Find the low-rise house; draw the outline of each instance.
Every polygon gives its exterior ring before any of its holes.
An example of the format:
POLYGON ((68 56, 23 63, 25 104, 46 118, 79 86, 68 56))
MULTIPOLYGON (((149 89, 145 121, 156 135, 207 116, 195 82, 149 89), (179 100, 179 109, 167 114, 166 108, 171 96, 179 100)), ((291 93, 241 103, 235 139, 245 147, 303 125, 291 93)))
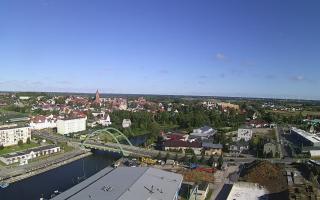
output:
POLYGON ((50 128, 55 128, 57 127, 56 120, 57 122, 57 118, 52 115, 47 116, 39 115, 38 116, 34 116, 30 121, 30 128, 34 130, 38 130, 50 128))
POLYGON ((252 129, 238 129, 237 137, 238 141, 243 140, 247 142, 251 140, 253 133, 252 129))
POLYGON ((243 140, 241 140, 235 143, 230 145, 229 148, 229 153, 232 155, 237 156, 244 152, 249 150, 249 143, 243 140))
POLYGON ((275 144, 270 142, 268 144, 267 142, 264 146, 264 154, 269 155, 267 154, 271 154, 273 158, 274 156, 275 158, 276 151, 277 153, 277 148, 275 144))
POLYGON ((28 164, 29 160, 37 157, 51 154, 59 152, 61 150, 59 146, 51 145, 45 145, 47 146, 42 146, 35 148, 29 149, 24 151, 16 152, 8 154, 3 155, 0 157, 0 161, 1 161, 7 165, 8 165, 20 162, 20 165, 28 164))
POLYGON ((267 121, 261 120, 256 119, 254 120, 250 120, 248 123, 249 126, 253 128, 263 128, 270 127, 269 123, 265 122, 267 121))
POLYGON ((189 139, 189 135, 188 134, 178 133, 174 133, 168 132, 170 133, 167 133, 162 137, 166 140, 176 140, 187 141, 189 139))
POLYGON ((219 157, 222 153, 223 145, 221 144, 215 144, 207 142, 202 142, 203 151, 206 153, 204 154, 209 156, 214 155, 219 155, 219 157))
POLYGON ((195 186, 197 187, 192 188, 191 195, 189 199, 192 200, 205 200, 209 191, 209 186, 208 182, 202 182, 198 185, 195 186))
POLYGON ((216 130, 208 126, 206 126, 196 129, 195 128, 191 134, 190 132, 190 138, 198 138, 202 140, 207 139, 208 139, 214 136, 217 132, 216 130))
POLYGON ((131 120, 129 119, 123 119, 122 126, 124 128, 129 128, 131 125, 131 120))
POLYGON ((112 124, 111 120, 109 115, 106 115, 108 116, 99 119, 98 124, 101 124, 103 126, 108 126, 112 124))
POLYGON ((164 147, 166 151, 174 150, 175 151, 180 151, 184 154, 187 149, 192 149, 196 155, 200 155, 201 153, 202 147, 200 142, 196 141, 192 142, 179 140, 166 140, 164 143, 164 147))

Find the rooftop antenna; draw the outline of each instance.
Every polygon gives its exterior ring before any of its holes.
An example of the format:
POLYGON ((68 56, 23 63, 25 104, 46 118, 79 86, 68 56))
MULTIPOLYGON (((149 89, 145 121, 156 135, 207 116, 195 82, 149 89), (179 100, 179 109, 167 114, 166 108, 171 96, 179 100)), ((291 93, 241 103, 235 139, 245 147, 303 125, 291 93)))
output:
POLYGON ((145 186, 143 187, 149 191, 149 193, 154 193, 153 190, 153 186, 152 189, 150 189, 145 186))

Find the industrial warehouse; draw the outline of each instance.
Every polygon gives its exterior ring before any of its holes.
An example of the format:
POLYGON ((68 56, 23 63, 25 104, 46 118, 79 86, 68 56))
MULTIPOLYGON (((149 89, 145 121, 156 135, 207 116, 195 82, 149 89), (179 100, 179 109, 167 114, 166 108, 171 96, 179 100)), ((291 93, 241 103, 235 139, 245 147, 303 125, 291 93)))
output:
POLYGON ((178 193, 183 179, 182 175, 164 171, 159 169, 142 167, 120 167, 115 169, 111 168, 106 168, 72 188, 52 199, 53 200, 76 200, 83 199, 106 200, 156 200, 160 199, 171 200, 178 200, 178 193))

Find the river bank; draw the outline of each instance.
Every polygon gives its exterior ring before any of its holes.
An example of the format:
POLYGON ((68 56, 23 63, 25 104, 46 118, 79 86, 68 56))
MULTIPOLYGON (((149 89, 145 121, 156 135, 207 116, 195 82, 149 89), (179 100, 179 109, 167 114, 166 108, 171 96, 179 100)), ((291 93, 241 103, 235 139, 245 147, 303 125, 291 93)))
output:
POLYGON ((58 158, 57 159, 47 163, 48 164, 36 166, 30 169, 20 170, 16 170, 21 173, 19 173, 9 176, 8 178, 4 178, 3 181, 10 184, 37 175, 48 171, 59 167, 70 163, 88 156, 92 155, 92 153, 87 151, 80 151, 75 153, 71 154, 58 158))
POLYGON ((106 167, 110 166, 117 160, 122 156, 114 153, 99 151, 93 151, 91 155, 82 158, 60 166, 42 173, 33 176, 13 183, 6 188, 2 189, 0 187, 0 199, 3 200, 26 199, 27 200, 38 200, 41 198, 50 199, 52 194, 56 191, 63 192, 89 177, 98 172, 106 167))

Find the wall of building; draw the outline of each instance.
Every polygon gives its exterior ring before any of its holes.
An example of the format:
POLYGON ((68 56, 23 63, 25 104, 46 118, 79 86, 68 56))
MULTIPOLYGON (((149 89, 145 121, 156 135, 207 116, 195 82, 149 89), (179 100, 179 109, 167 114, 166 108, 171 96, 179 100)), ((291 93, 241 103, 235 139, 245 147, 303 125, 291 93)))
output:
POLYGON ((86 118, 76 118, 78 119, 61 120, 57 120, 57 132, 60 134, 66 134, 78 132, 86 130, 86 118))
POLYGON ((31 140, 31 131, 29 127, 16 127, 18 128, 0 129, 0 145, 4 146, 4 147, 8 146, 17 145, 20 139, 21 140, 25 143, 29 137, 31 140))

